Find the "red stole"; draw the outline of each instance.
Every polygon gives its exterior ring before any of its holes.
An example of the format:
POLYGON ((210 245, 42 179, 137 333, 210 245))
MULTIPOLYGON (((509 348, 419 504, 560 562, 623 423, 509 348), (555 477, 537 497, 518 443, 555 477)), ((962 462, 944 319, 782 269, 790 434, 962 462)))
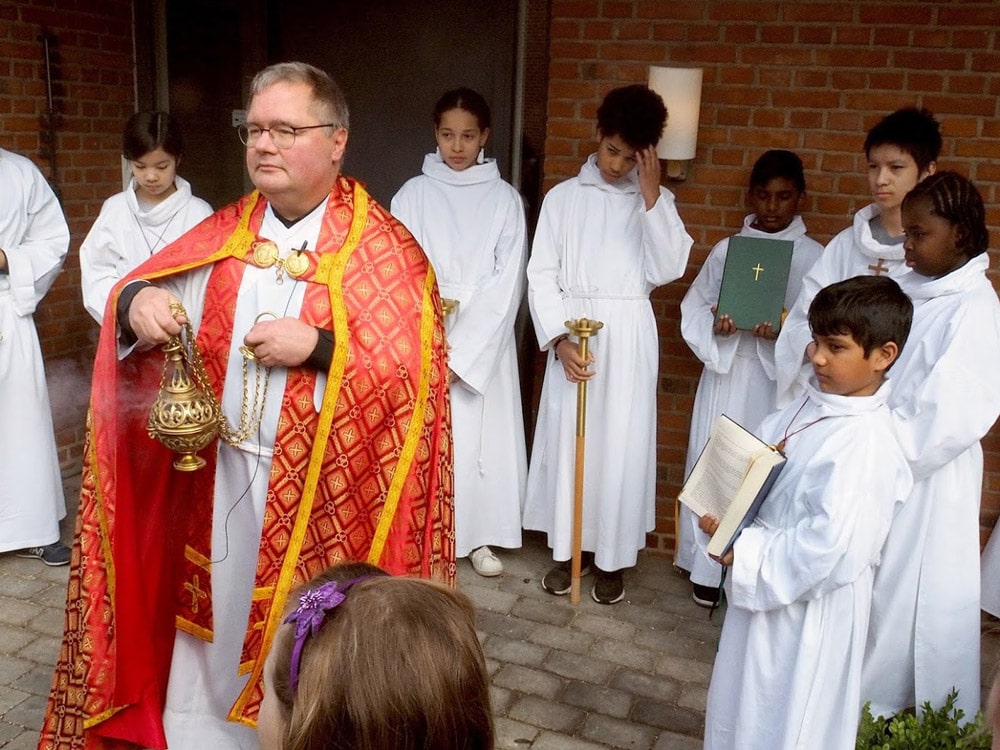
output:
MULTIPOLYGON (((320 411, 313 408, 316 373, 306 368, 289 369, 273 459, 251 613, 240 663, 252 676, 229 718, 253 725, 260 701, 260 672, 290 589, 339 560, 367 559, 392 572, 454 581, 451 456, 447 371, 440 304, 431 267, 411 235, 353 182, 340 177, 328 202, 318 245, 303 280, 308 283, 300 319, 335 332, 335 350, 320 411)), ((66 630, 39 747, 165 747, 161 720, 175 626, 211 641, 211 523, 216 449, 212 446, 200 452, 210 465, 188 475, 171 469, 172 454, 145 435, 145 425, 164 360, 159 349, 117 361, 114 315, 108 312, 96 360, 81 499, 68 592, 66 630)), ((113 292, 108 311, 115 310, 119 289, 133 277, 151 280, 214 263, 197 339, 211 383, 220 398, 233 327, 236 295, 265 206, 255 193, 217 213, 137 269, 113 292)))

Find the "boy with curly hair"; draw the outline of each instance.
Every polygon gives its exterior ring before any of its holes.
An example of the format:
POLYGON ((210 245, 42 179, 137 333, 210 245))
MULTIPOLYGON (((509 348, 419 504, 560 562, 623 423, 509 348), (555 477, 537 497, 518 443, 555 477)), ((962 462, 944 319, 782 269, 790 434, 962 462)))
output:
POLYGON ((654 525, 656 422, 655 395, 659 347, 657 329, 649 294, 656 288, 683 275, 692 243, 676 210, 673 195, 660 185, 660 168, 655 149, 668 116, 661 97, 643 85, 635 84, 610 91, 597 111, 597 152, 589 157, 577 176, 553 188, 544 199, 527 269, 529 305, 539 345, 548 355, 529 471, 524 517, 524 528, 546 531, 557 565, 543 577, 542 588, 559 596, 569 592, 575 453, 576 384, 589 381, 582 534, 583 570, 597 569, 591 596, 599 603, 612 604, 624 598, 623 570, 634 565, 654 525), (566 320, 586 317, 604 323, 599 335, 591 339, 588 360, 581 359, 576 342, 567 338, 566 320))

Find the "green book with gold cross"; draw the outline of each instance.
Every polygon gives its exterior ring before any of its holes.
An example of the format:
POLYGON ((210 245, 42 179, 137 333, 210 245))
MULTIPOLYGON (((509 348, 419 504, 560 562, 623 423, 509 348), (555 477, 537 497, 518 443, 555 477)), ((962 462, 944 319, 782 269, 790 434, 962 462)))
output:
POLYGON ((758 324, 770 321, 774 332, 779 332, 783 318, 783 306, 788 280, 794 242, 790 240, 780 240, 736 235, 730 238, 720 291, 716 319, 723 315, 729 315, 739 330, 751 330, 758 324))

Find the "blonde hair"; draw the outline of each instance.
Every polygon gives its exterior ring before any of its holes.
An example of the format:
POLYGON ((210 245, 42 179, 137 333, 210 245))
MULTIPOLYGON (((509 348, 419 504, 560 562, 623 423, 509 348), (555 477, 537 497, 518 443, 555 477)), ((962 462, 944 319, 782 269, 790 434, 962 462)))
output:
POLYGON ((294 638, 292 627, 283 627, 274 640, 271 681, 285 721, 283 750, 492 750, 494 740, 488 678, 483 653, 475 631, 475 611, 466 596, 440 584, 422 580, 392 577, 368 563, 349 563, 330 568, 304 587, 308 590, 328 581, 343 583, 370 575, 347 589, 344 601, 327 612, 318 634, 306 637, 299 664, 297 689, 292 693, 290 674, 294 638))

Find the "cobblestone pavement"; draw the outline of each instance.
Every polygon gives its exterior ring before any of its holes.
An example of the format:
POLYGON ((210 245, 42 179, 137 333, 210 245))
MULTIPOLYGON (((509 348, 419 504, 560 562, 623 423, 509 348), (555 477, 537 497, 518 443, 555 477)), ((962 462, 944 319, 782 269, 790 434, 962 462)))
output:
MULTIPOLYGON (((643 553, 636 568, 625 572, 626 599, 613 606, 598 605, 588 596, 592 579, 584 578, 580 605, 572 606, 566 597, 553 597, 541 591, 539 580, 551 563, 542 535, 528 533, 521 551, 496 550, 506 567, 503 576, 488 579, 477 576, 466 561, 459 561, 458 586, 476 602, 478 624, 492 679, 498 750, 594 750, 607 747, 643 750, 693 750, 700 747, 706 694, 719 629, 691 599, 687 582, 673 571, 668 560, 643 553)), ((0 746, 14 750, 34 750, 61 633, 67 569, 0 554, 0 746)), ((983 650, 984 680, 991 676, 1000 658, 1000 627, 994 619, 984 623, 983 650)), ((79 477, 69 478, 66 489, 73 517, 79 477)), ((64 540, 69 541, 72 523, 64 521, 64 540)))

